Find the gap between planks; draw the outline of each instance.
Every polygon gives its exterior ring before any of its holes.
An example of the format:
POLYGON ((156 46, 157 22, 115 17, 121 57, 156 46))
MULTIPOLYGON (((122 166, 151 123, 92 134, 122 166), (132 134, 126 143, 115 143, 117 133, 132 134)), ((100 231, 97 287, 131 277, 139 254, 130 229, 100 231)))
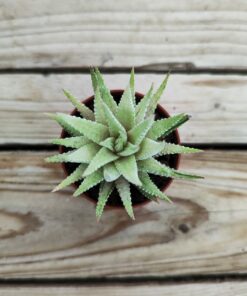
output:
MULTIPOLYGON (((0 144, 0 154, 1 152, 14 151, 18 152, 21 151, 33 151, 31 152, 40 151, 54 151, 54 152, 59 150, 58 146, 53 144, 0 144)), ((220 150, 225 151, 240 150, 244 151, 247 150, 247 144, 235 143, 237 144, 231 144, 227 143, 217 144, 211 143, 213 144, 207 143, 203 144, 193 143, 181 143, 181 145, 182 145, 199 149, 206 151, 207 150, 220 150)))
POLYGON ((196 283, 201 284, 212 283, 228 283, 226 282, 237 283, 242 282, 247 280, 247 274, 229 273, 225 274, 205 274, 177 276, 142 276, 140 277, 136 276, 116 278, 96 277, 81 278, 77 277, 61 278, 24 278, 6 279, 0 278, 0 287, 5 286, 11 285, 22 286, 40 285, 47 286, 53 286, 57 285, 62 286, 64 285, 69 286, 77 286, 110 285, 112 284, 117 285, 131 285, 135 283, 139 285, 146 284, 162 284, 166 285, 177 284, 189 284, 196 283))
MULTIPOLYGON (((19 144, 15 143, 13 144, 0 144, 0 152, 9 151, 17 151, 15 152, 22 151, 57 151, 59 150, 57 145, 53 144, 23 144, 19 144)), ((181 145, 184 145, 188 147, 191 147, 203 150, 247 150, 247 144, 239 143, 232 144, 226 143, 181 143, 181 145)))
MULTIPOLYGON (((159 65, 149 66, 143 66, 141 67, 137 66, 133 67, 136 74, 160 74, 165 73, 168 71, 172 74, 182 74, 189 75, 198 74, 221 75, 229 76, 230 75, 234 75, 247 76, 247 69, 239 68, 224 68, 220 69, 214 68, 191 68, 186 66, 186 64, 182 64, 178 67, 168 64, 160 68, 159 65)), ((18 69, 12 68, 0 69, 0 75, 13 74, 39 74, 47 76, 53 74, 88 74, 91 67, 60 67, 58 68, 54 67, 50 68, 46 67, 47 68, 22 68, 18 69)), ((129 74, 132 68, 130 67, 115 67, 107 68, 99 66, 101 73, 106 74, 129 74)))
POLYGON ((50 296, 63 296, 67 295, 74 296, 84 295, 105 296, 103 295, 112 296, 130 296, 134 295, 153 296, 193 296, 204 295, 213 296, 217 295, 232 296, 246 296, 247 290, 247 282, 226 282, 220 283, 194 283, 178 284, 176 283, 172 284, 152 283, 138 284, 140 283, 124 284, 88 285, 51 285, 47 286, 41 285, 13 285, 9 286, 5 285, 0 287, 0 295, 9 296, 15 296, 17 292, 21 296, 39 296, 43 295, 50 296))

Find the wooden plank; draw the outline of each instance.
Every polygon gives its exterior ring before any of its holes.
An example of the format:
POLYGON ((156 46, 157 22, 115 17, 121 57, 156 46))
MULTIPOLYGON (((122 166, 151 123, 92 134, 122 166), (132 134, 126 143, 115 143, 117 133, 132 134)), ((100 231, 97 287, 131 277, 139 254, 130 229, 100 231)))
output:
POLYGON ((211 0, 206 1, 159 0, 117 1, 112 0, 102 1, 73 0, 69 1, 61 0, 58 5, 53 1, 46 0, 42 1, 24 0, 20 2, 13 0, 0 0, 0 68, 75 67, 86 67, 94 65, 109 67, 126 67, 137 66, 152 69, 162 69, 172 66, 176 68, 203 68, 220 69, 225 68, 246 69, 247 65, 246 51, 247 47, 247 37, 246 33, 247 21, 247 1, 239 0, 234 1, 226 0, 215 1, 211 0))
POLYGON ((0 294, 6 296, 15 296, 17 291, 19 296, 62 296, 66 295, 75 296, 87 295, 102 296, 106 295, 109 296, 134 296, 138 295, 149 296, 193 296, 204 295, 213 296, 217 295, 232 296, 246 296, 247 292, 247 284, 244 282, 225 282, 221 283, 200 283, 176 284, 178 283, 170 284, 156 284, 152 283, 144 284, 114 284, 100 285, 66 286, 14 286, 6 286, 0 287, 0 294))
POLYGON ((18 152, 0 152, 0 189, 1 193, 0 206, 0 279, 13 278, 102 278, 134 277, 214 274, 247 273, 247 257, 246 253, 247 237, 247 181, 247 151, 207 151, 199 155, 187 156, 183 158, 181 169, 204 175, 206 179, 193 182, 175 181, 166 193, 173 198, 174 204, 169 204, 165 202, 151 203, 144 207, 135 210, 136 221, 132 222, 123 210, 106 211, 100 223, 96 222, 94 205, 82 198, 76 199, 71 197, 73 187, 60 192, 50 193, 51 189, 62 179, 61 167, 44 163, 43 158, 51 153, 22 151, 18 152))
MULTIPOLYGON (((226 76, 220 75, 189 75, 173 74, 170 79, 167 89, 161 101, 162 105, 172 114, 184 112, 192 115, 192 119, 180 129, 181 138, 183 142, 190 143, 247 143, 247 119, 246 113, 247 107, 247 77, 235 75, 226 76)), ((53 138, 60 135, 60 127, 45 116, 43 112, 68 112, 73 109, 63 94, 61 89, 64 88, 69 90, 80 98, 85 98, 92 94, 91 84, 89 75, 73 74, 50 75, 46 76, 35 74, 20 74, 16 75, 6 75, 0 76, 0 144, 14 143, 35 144, 46 144, 53 138)), ((141 92, 146 92, 153 81, 157 87, 164 75, 138 74, 136 78, 136 89, 141 92)), ((124 88, 128 82, 128 74, 106 74, 105 79, 110 88, 124 88)))

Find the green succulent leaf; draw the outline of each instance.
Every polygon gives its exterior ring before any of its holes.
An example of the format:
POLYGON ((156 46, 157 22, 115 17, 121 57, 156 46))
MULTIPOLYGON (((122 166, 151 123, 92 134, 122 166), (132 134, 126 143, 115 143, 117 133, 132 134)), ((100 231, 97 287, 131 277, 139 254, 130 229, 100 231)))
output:
POLYGON ((161 191, 159 189, 155 184, 150 178, 148 174, 146 173, 140 173, 140 178, 142 182, 142 184, 141 189, 148 193, 149 195, 156 196, 163 200, 167 200, 167 201, 171 202, 170 198, 167 196, 161 191))
POLYGON ((73 196, 77 197, 86 191, 98 184, 104 179, 103 175, 102 170, 98 170, 96 171, 90 175, 84 178, 84 179, 78 188, 74 193, 73 196))
POLYGON ((182 154, 195 153, 202 152, 202 150, 193 148, 187 147, 180 145, 169 143, 167 143, 163 141, 162 144, 163 142, 165 146, 164 147, 160 153, 160 155, 169 154, 182 154))
POLYGON ((80 136, 82 135, 79 131, 75 129, 70 125, 62 118, 57 114, 49 113, 45 113, 48 117, 54 120, 67 132, 72 136, 80 136))
POLYGON ((136 157, 137 160, 142 160, 147 159, 153 156, 158 155, 163 151, 166 144, 167 143, 154 141, 153 140, 146 138, 142 142, 140 150, 137 152, 136 157))
POLYGON ((179 115, 155 121, 152 127, 149 131, 147 135, 147 137, 152 138, 150 139, 157 140, 160 136, 164 137, 168 135, 184 123, 189 120, 189 116, 185 114, 179 114, 179 115))
POLYGON ((159 202, 157 200, 157 196, 152 195, 149 193, 148 193, 145 191, 140 187, 136 187, 142 195, 144 195, 146 198, 156 202, 159 202))
POLYGON ((125 179, 121 177, 116 182, 115 180, 115 184, 121 199, 124 206, 128 214, 133 220, 135 219, 133 210, 131 197, 130 188, 130 184, 125 179))
POLYGON ((132 68, 130 76, 129 84, 130 86, 131 92, 133 103, 134 107, 136 103, 135 96, 135 77, 134 68, 132 68))
POLYGON ((99 195, 98 200, 96 207, 96 217, 98 221, 99 221, 102 215, 104 208, 109 197, 111 193, 114 188, 114 184, 113 183, 103 182, 100 185, 99 195))
POLYGON ((139 145, 145 137, 148 132, 152 126, 154 122, 153 119, 147 119, 137 125, 132 129, 128 132, 128 136, 132 144, 133 143, 135 145, 139 145))
POLYGON ((112 151, 114 151, 114 149, 115 139, 112 137, 110 137, 104 140, 105 141, 100 142, 100 145, 107 148, 112 151))
POLYGON ((87 144, 76 150, 73 150, 65 153, 59 154, 46 158, 46 161, 55 163, 62 162, 82 163, 90 163, 94 157, 97 152, 98 152, 100 148, 101 147, 96 144, 91 142, 87 144))
POLYGON ((87 165, 85 164, 80 164, 73 172, 58 185, 51 191, 54 192, 55 192, 64 188, 82 179, 83 178, 82 176, 85 169, 87 165))
POLYGON ((51 163, 59 163, 66 162, 70 162, 72 161, 68 160, 70 155, 76 151, 77 150, 72 150, 72 153, 71 151, 64 153, 53 155, 49 157, 45 158, 45 161, 51 163))
POLYGON ((188 180, 194 179, 198 179, 202 178, 202 177, 192 174, 178 171, 169 167, 164 164, 162 164, 157 160, 153 158, 152 158, 144 160, 138 161, 137 166, 138 164, 138 170, 143 172, 150 173, 156 175, 180 179, 190 179, 188 180))
POLYGON ((118 155, 121 156, 127 156, 131 155, 135 153, 139 150, 139 146, 137 145, 133 145, 132 143, 128 142, 125 148, 120 152, 118 152, 118 155))
POLYGON ((120 177, 120 174, 116 167, 114 163, 108 163, 110 164, 106 164, 103 169, 104 179, 108 182, 112 182, 116 180, 120 177))
POLYGON ((137 163, 136 162, 135 156, 131 155, 132 156, 122 157, 115 161, 115 165, 117 169, 123 177, 131 183, 132 183, 138 186, 141 186, 141 182, 138 175, 137 163))
POLYGON ((91 80, 94 92, 95 93, 98 87, 97 74, 96 76, 95 69, 93 68, 90 69, 91 80))
POLYGON ((98 86, 102 99, 108 107, 112 110, 114 114, 116 114, 118 106, 111 94, 109 90, 106 86, 103 78, 98 68, 96 68, 94 72, 95 74, 96 79, 95 82, 95 84, 97 80, 97 84, 96 89, 98 86))
POLYGON ((106 117, 108 124, 109 129, 111 137, 116 137, 120 136, 126 144, 127 139, 127 135, 126 131, 122 125, 115 116, 112 112, 104 102, 102 102, 102 104, 106 117))
POLYGON ((148 110, 149 104, 150 106, 150 101, 152 97, 153 87, 153 83, 147 93, 138 104, 136 107, 136 122, 138 123, 142 122, 145 118, 146 114, 148 110))
POLYGON ((83 118, 90 120, 94 120, 94 114, 92 110, 88 108, 85 104, 79 101, 71 94, 67 91, 63 89, 63 91, 65 95, 70 101, 74 106, 80 113, 83 118))
POLYGON ((172 178, 182 179, 189 180, 199 179, 203 179, 204 177, 198 175, 192 174, 185 172, 181 171, 173 170, 173 173, 172 178))
POLYGON ((108 128, 104 125, 89 120, 83 119, 79 117, 58 113, 57 116, 58 117, 65 122, 74 129, 78 131, 81 135, 83 135, 94 142, 98 144, 104 140, 109 136, 109 132, 108 128))
POLYGON ((151 158, 147 159, 138 161, 137 166, 138 164, 138 169, 142 172, 144 172, 162 176, 167 177, 172 177, 173 175, 173 170, 169 167, 163 164, 162 164, 157 160, 153 158, 151 158))
POLYGON ((83 175, 84 177, 89 175, 103 166, 119 158, 119 156, 115 154, 111 151, 108 149, 104 147, 102 147, 94 157, 91 161, 84 173, 83 175))
POLYGON ((128 86, 124 92, 122 96, 118 106, 117 117, 118 119, 127 131, 131 129, 134 126, 135 122, 135 107, 133 103, 133 99, 130 86, 128 86))
POLYGON ((147 113, 147 116, 153 114, 157 106, 158 102, 162 95, 166 87, 169 76, 169 72, 166 77, 161 84, 158 89, 152 97, 151 100, 149 107, 149 109, 147 113))
POLYGON ((95 118, 96 122, 101 123, 105 125, 107 125, 107 122, 105 117, 105 113, 102 106, 102 100, 99 89, 98 87, 95 91, 94 102, 94 110, 95 118))
POLYGON ((60 145, 71 148, 79 148, 91 142, 89 139, 83 136, 79 136, 75 137, 71 137, 63 138, 53 139, 52 142, 53 144, 60 145))
POLYGON ((123 150, 126 144, 127 139, 125 139, 125 135, 123 138, 121 135, 119 135, 116 140, 115 143, 114 148, 117 153, 123 150))

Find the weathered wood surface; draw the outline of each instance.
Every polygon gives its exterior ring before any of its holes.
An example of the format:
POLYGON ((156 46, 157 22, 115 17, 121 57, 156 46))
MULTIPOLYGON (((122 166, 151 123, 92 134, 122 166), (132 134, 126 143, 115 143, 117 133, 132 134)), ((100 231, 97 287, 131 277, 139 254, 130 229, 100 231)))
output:
POLYGON ((112 0, 104 1, 100 0, 94 1, 83 0, 59 1, 59 6, 55 1, 45 0, 41 1, 25 0, 20 1, 10 0, 0 0, 0 68, 75 67, 86 67, 94 65, 109 67, 125 67, 138 66, 150 69, 162 69, 172 66, 179 68, 225 68, 246 69, 247 65, 246 51, 247 47, 247 2, 242 0, 198 1, 169 0, 165 1, 156 0, 118 1, 112 0))
MULTIPOLYGON (((247 77, 235 75, 226 76, 222 75, 189 75, 173 74, 170 79, 167 89, 161 101, 162 105, 172 114, 184 112, 192 115, 192 119, 180 129, 182 141, 188 143, 247 143, 247 117, 246 113, 247 107, 247 77)), ((0 76, 0 144, 8 143, 41 144, 49 143, 52 138, 59 136, 60 132, 60 127, 46 116, 43 112, 67 112, 74 109, 62 93, 62 88, 68 89, 80 98, 85 98, 92 94, 90 76, 85 74, 66 74, 45 76, 37 74, 20 74, 16 75, 6 75, 0 76)), ((145 93, 153 81, 157 85, 163 79, 164 75, 138 74, 136 78, 136 89, 145 93)), ((105 74, 106 81, 110 88, 124 88, 128 83, 128 74, 105 74)))
POLYGON ((57 278, 138 277, 157 276, 162 277, 175 275, 247 273, 246 237, 247 227, 247 153, 243 151, 211 151, 183 158, 181 169, 204 175, 206 179, 195 182, 175 181, 167 192, 175 200, 173 205, 162 202, 158 204, 153 203, 135 210, 136 221, 132 222, 122 210, 105 211, 101 223, 96 223, 94 207, 88 200, 71 198, 72 188, 56 193, 50 193, 51 189, 64 177, 59 166, 45 164, 43 158, 51 152, 21 152, 0 152, 0 188, 1 192, 0 205, 0 278, 57 278))
POLYGON ((139 295, 148 296, 196 296, 201 295, 214 296, 218 295, 231 296, 246 296, 247 292, 247 284, 244 282, 236 282, 215 283, 198 283, 190 284, 192 283, 184 284, 155 284, 151 283, 145 284, 123 284, 101 285, 97 284, 78 286, 64 286, 66 285, 58 286, 17 286, 13 285, 0 287, 0 295, 9 296, 20 296, 62 296, 66 295, 75 296, 87 295, 100 296, 104 295, 113 296, 135 296, 139 295))

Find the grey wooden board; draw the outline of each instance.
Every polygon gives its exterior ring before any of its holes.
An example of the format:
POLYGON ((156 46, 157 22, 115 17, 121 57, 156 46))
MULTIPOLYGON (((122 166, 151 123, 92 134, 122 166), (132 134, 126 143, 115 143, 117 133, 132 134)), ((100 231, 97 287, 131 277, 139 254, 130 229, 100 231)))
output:
MULTIPOLYGON (((232 75, 227 76, 203 74, 199 75, 191 75, 173 74, 170 78, 167 88, 161 100, 162 105, 170 114, 187 113, 193 116, 191 120, 179 129, 182 142, 191 143, 247 143, 247 99, 247 80, 246 76, 232 75)), ((89 74, 53 74, 46 76, 38 74, 12 74, 0 76, 0 144, 14 143, 31 144, 48 144, 52 138, 59 136, 61 130, 59 126, 44 115, 44 112, 70 112, 73 108, 62 92, 62 88, 68 89, 79 98, 83 99, 92 94, 91 82, 89 74)), ((165 75, 139 74, 136 77, 136 90, 145 93, 153 81, 157 87, 165 75)), ((127 74, 105 74, 105 80, 110 89, 125 88, 129 78, 127 74)))
POLYGON ((86 295, 101 296, 107 295, 108 296, 136 296, 140 295, 145 296, 196 296, 201 295, 214 296, 218 295, 231 296, 246 296, 247 292, 247 284, 244 282, 236 282, 213 283, 195 283, 179 284, 175 283, 171 284, 160 284, 150 283, 140 284, 136 283, 128 284, 108 284, 104 285, 100 284, 82 285, 84 286, 74 285, 75 286, 57 285, 43 286, 39 285, 35 286, 17 286, 15 285, 0 287, 0 295, 9 296, 16 296, 17 294, 20 296, 63 296, 67 295, 72 296, 86 295))
POLYGON ((226 69, 224 68, 246 69, 247 65, 247 37, 246 33, 247 21, 247 2, 242 0, 198 1, 169 0, 165 1, 155 0, 151 1, 147 0, 128 1, 100 0, 92 1, 82 0, 60 1, 58 6, 56 1, 45 0, 41 1, 25 0, 20 1, 10 0, 0 0, 0 68, 27 68, 48 67, 48 68, 101 66, 109 68, 116 67, 129 67, 136 66, 155 70, 173 67, 180 69, 191 68, 226 69))
POLYGON ((78 199, 72 197, 73 187, 51 194, 53 187, 62 180, 63 176, 60 165, 46 164, 43 159, 52 153, 44 152, 0 152, 0 189, 1 193, 0 204, 0 279, 61 278, 111 278, 158 277, 237 273, 247 273, 246 239, 247 223, 247 153, 243 151, 209 151, 195 155, 188 155, 182 159, 181 169, 202 175, 206 178, 195 182, 183 181, 174 181, 166 193, 173 199, 174 203, 150 203, 144 207, 135 209, 136 222, 131 221, 123 210, 105 211, 100 223, 96 222, 94 205, 82 197, 78 199))

